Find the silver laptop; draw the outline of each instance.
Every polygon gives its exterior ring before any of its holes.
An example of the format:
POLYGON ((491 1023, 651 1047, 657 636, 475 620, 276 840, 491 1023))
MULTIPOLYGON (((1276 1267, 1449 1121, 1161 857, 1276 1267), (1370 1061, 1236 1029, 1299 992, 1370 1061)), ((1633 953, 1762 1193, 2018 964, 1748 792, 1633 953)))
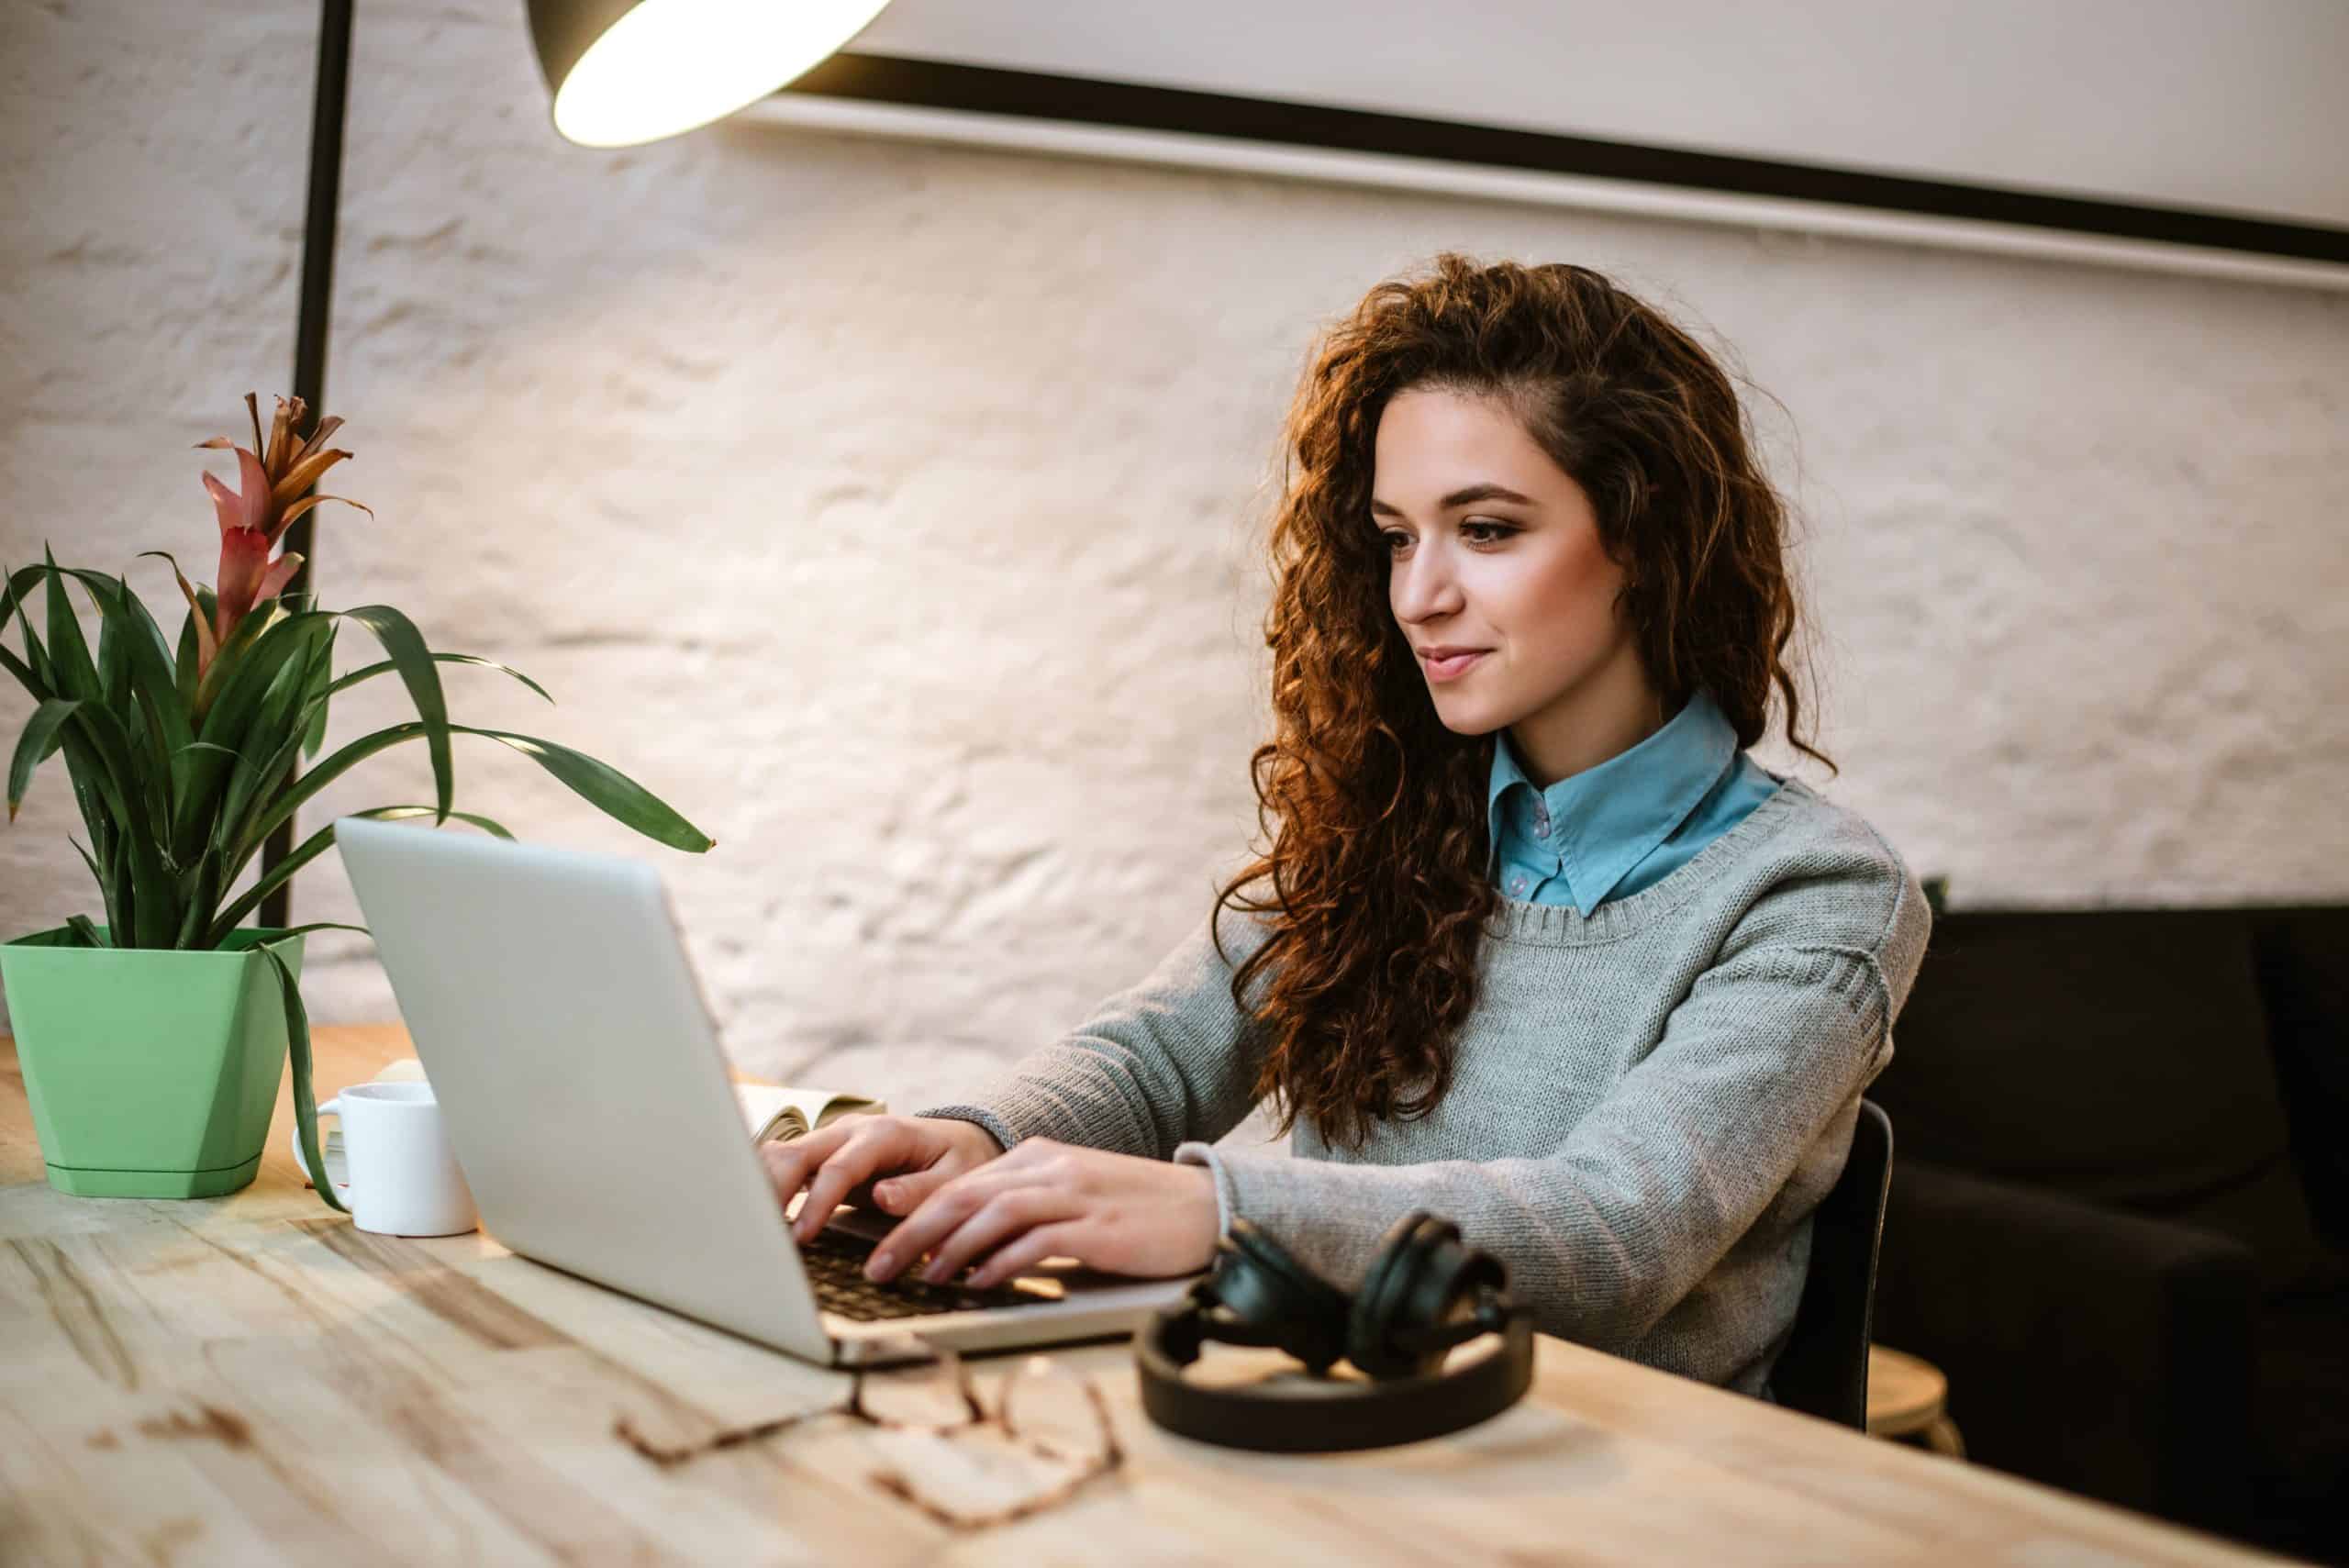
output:
POLYGON ((963 1351, 1124 1334, 1184 1292, 1186 1279, 1133 1280, 1051 1261, 990 1292, 902 1278, 877 1285, 863 1277, 863 1256, 896 1218, 843 1207, 808 1248, 799 1248, 748 1135, 715 1028, 656 869, 630 859, 499 840, 477 833, 344 817, 336 821, 336 841, 486 1229, 515 1252, 809 1360, 849 1365, 927 1358, 935 1345, 963 1351))

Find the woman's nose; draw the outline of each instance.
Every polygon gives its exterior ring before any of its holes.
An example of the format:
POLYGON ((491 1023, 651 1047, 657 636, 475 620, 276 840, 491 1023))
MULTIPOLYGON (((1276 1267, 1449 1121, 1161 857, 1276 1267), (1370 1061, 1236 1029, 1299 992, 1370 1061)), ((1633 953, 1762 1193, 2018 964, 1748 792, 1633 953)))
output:
POLYGON ((1439 563, 1424 564, 1419 560, 1397 566, 1397 575, 1393 584, 1394 603, 1398 617, 1407 619, 1421 619, 1458 608, 1459 595, 1456 579, 1450 570, 1439 563))

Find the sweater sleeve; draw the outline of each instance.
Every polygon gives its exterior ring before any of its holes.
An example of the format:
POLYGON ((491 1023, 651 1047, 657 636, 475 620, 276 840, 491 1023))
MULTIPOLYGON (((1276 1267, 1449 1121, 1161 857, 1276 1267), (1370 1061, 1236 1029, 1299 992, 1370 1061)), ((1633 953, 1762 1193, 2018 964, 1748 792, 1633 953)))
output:
POLYGON ((969 1102, 931 1107, 915 1114, 972 1121, 983 1127, 1006 1149, 1023 1139, 1041 1137, 1134 1155, 1167 1159, 1185 1140, 1214 1140, 1239 1124, 1252 1108, 1261 1027, 1235 1007, 1229 985, 1233 973, 1268 936, 1252 918, 1226 915, 1219 905, 1138 984, 1110 996, 1077 1029, 1020 1059, 969 1102), (1222 943, 1229 963, 1216 951, 1214 923, 1219 915, 1222 943))
POLYGON ((1355 1287, 1390 1225, 1415 1207, 1459 1223, 1464 1240, 1498 1255, 1540 1330, 1620 1353, 1637 1342, 1711 1271, 1787 1184, 1805 1151, 1891 1057, 1890 1028, 1920 961, 1930 917, 1913 877, 1897 862, 1853 892, 1863 908, 1883 911, 1881 929, 1854 943, 1792 926, 1765 895, 1730 934, 1719 957, 1668 1017, 1659 1042, 1576 1123, 1555 1151, 1541 1157, 1362 1166, 1184 1144, 1175 1158, 1210 1168, 1226 1214, 1249 1218, 1341 1288, 1355 1287))

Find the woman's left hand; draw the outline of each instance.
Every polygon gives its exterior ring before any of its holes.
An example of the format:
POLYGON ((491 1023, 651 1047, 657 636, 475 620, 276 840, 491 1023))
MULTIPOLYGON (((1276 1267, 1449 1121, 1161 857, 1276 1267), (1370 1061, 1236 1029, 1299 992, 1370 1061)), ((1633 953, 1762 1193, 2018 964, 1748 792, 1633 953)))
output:
POLYGON ((969 1281, 974 1286, 992 1286, 1051 1256, 1073 1257, 1091 1268, 1141 1276, 1169 1276, 1207 1268, 1219 1236, 1219 1209, 1212 1174, 1204 1167, 1115 1153, 1040 1138, 1024 1140, 1004 1154, 939 1184, 882 1240, 865 1266, 869 1278, 889 1279, 929 1252, 932 1258, 920 1277, 941 1283, 974 1261, 985 1259, 969 1281))

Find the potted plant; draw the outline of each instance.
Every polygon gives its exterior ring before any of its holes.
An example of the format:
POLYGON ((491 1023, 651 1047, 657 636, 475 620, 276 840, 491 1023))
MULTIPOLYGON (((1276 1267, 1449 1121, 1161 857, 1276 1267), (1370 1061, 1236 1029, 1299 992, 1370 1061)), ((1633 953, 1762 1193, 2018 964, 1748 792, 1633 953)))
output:
MULTIPOLYGON (((266 896, 333 843, 333 826, 319 828, 225 907, 224 896, 273 829, 352 766, 392 746, 422 740, 431 759, 436 803, 379 806, 353 816, 457 819, 509 839, 497 822, 452 809, 451 736, 484 736, 520 751, 611 817, 662 844, 700 853, 715 842, 658 798, 607 764, 548 740, 450 720, 438 667, 463 663, 503 672, 553 701, 522 673, 477 656, 432 651, 409 617, 385 605, 323 611, 309 595, 284 595, 301 556, 271 553, 293 518, 335 497, 305 493, 348 452, 325 444, 343 421, 326 417, 304 438, 302 400, 279 398, 267 437, 251 394, 252 450, 218 437, 197 445, 236 452, 239 486, 202 475, 217 510, 221 549, 216 586, 194 585, 163 550, 188 607, 173 645, 122 576, 45 563, 0 573, 0 662, 37 704, 10 757, 6 795, 11 823, 39 764, 61 751, 90 842, 74 841, 100 890, 106 922, 77 914, 58 927, 0 943, 0 965, 34 1122, 52 1186, 87 1195, 208 1196, 241 1188, 256 1173, 284 1063, 290 1055, 299 1139, 311 1171, 321 1171, 307 1026, 297 986, 303 934, 337 921, 265 930, 239 925, 266 896), (387 673, 401 679, 417 717, 352 740, 295 777, 296 759, 317 757, 334 694, 387 673), (346 620, 367 630, 386 657, 336 677, 331 671, 336 636, 346 620), (99 614, 95 653, 76 619, 68 583, 78 583, 99 614), (33 627, 34 592, 44 593, 45 639, 33 627), (22 624, 22 658, 5 644, 12 619, 22 624)), ((318 1183, 321 1199, 341 1209, 331 1183, 318 1183)))

